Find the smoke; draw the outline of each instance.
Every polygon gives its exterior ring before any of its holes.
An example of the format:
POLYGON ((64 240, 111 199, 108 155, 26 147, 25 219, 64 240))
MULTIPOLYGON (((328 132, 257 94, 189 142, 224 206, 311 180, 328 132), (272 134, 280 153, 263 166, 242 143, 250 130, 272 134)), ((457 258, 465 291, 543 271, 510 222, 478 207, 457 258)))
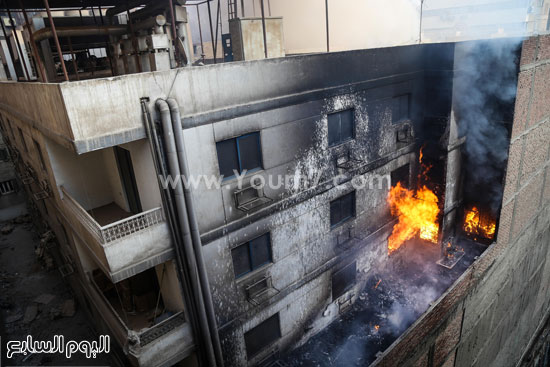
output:
POLYGON ((455 113, 461 134, 466 136, 465 152, 467 169, 466 173, 465 194, 468 199, 473 199, 496 213, 501 202, 503 187, 503 173, 507 158, 511 123, 512 123, 517 81, 519 48, 521 44, 519 39, 503 39, 499 40, 470 42, 456 46, 456 55, 454 85, 455 113))

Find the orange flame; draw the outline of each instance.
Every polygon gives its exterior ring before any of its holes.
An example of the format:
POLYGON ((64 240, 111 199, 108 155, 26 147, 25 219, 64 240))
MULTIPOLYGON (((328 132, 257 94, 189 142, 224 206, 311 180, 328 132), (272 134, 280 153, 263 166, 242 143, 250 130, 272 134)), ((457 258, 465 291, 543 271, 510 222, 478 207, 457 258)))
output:
POLYGON ((438 204, 438 198, 431 190, 424 186, 414 192, 403 187, 398 182, 397 185, 391 188, 388 198, 391 210, 391 214, 398 217, 398 221, 393 228, 392 234, 388 239, 388 248, 389 254, 396 250, 406 241, 418 234, 420 238, 427 240, 434 243, 438 241, 439 226, 437 219, 440 210, 438 204))
POLYGON ((374 327, 376 331, 378 331, 380 327, 379 325, 375 325, 374 327))
POLYGON ((477 207, 473 206, 470 210, 466 210, 465 215, 464 225, 463 227, 465 232, 475 236, 482 236, 488 239, 493 239, 495 234, 496 226, 496 221, 489 215, 482 215, 477 207))
POLYGON ((378 289, 377 288, 381 282, 383 280, 381 279, 380 278, 374 287, 374 289, 378 289))

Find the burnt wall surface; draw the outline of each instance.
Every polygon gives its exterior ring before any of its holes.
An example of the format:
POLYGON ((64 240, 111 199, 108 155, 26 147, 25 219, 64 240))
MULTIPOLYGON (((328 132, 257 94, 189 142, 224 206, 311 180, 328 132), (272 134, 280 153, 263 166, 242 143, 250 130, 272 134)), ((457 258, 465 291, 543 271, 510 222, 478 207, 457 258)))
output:
MULTIPOLYGON (((414 177, 418 159, 415 134, 424 129, 425 111, 431 116, 448 116, 450 111, 454 43, 369 50, 277 60, 280 78, 296 75, 297 70, 309 70, 300 79, 302 83, 293 91, 287 86, 277 91, 268 84, 262 86, 272 98, 266 100, 214 111, 206 110, 183 119, 184 137, 191 175, 219 176, 221 171, 215 143, 257 132, 263 168, 243 177, 243 187, 248 187, 252 177, 263 177, 265 183, 284 181, 290 176, 293 184, 264 188, 264 194, 272 201, 249 210, 239 208, 234 195, 240 181, 234 177, 224 180, 221 188, 207 187, 204 182, 193 190, 203 241, 203 252, 208 272, 226 364, 233 366, 255 365, 267 356, 302 343, 338 317, 344 308, 355 302, 370 273, 387 258, 387 240, 393 223, 386 200, 392 172, 402 168, 408 177, 414 177), (270 235, 270 262, 243 275, 235 273, 234 250, 265 233, 270 235), (272 317, 278 318, 280 338, 249 356, 245 341, 245 334, 272 317), (355 123, 353 138, 334 146, 329 145, 328 114, 352 109, 355 123), (330 202, 354 191, 353 217, 341 224, 331 225, 330 202), (355 266, 354 284, 340 293, 333 290, 331 275, 350 265, 355 266), (248 288, 263 279, 269 284, 266 293, 259 297, 251 297, 248 288), (339 156, 351 156, 349 168, 338 167, 339 156), (295 185, 292 178, 305 178, 309 180, 295 185), (325 78, 322 89, 317 82, 320 74, 325 78), (429 88, 429 101, 425 96, 429 88)), ((265 60, 265 74, 271 74, 274 60, 265 60)))
POLYGON ((524 353, 529 359, 532 354, 524 352, 532 345, 537 345, 538 328, 544 326, 550 310, 550 105, 550 35, 528 38, 523 42, 512 130, 497 240, 462 276, 445 295, 374 363, 378 366, 454 366, 459 367, 480 366, 514 366, 522 360, 524 353))

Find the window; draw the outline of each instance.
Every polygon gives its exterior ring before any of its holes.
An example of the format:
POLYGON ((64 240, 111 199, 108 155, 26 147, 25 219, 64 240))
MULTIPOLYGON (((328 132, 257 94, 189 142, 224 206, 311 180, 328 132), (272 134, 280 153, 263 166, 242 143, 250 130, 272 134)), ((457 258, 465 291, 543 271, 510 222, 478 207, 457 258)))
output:
POLYGON ((22 143, 23 146, 25 151, 27 152, 28 150, 24 136, 23 132, 22 132, 21 128, 18 128, 19 133, 22 143))
POLYGON ((392 122, 397 123, 395 122, 400 122, 406 120, 410 118, 410 94, 405 94, 403 95, 397 96, 393 98, 392 111, 392 122))
POLYGON ((329 146, 334 146, 345 142, 350 140, 354 138, 355 123, 354 118, 354 108, 330 114, 328 114, 328 140, 329 146))
POLYGON ((352 262, 343 268, 333 273, 332 278, 332 296, 333 300, 337 299, 350 289, 356 282, 356 262, 352 262))
POLYGON ((9 159, 9 157, 8 152, 6 148, 0 148, 0 161, 8 161, 9 159))
POLYGON ((250 330, 244 334, 247 356, 249 359, 257 354, 263 349, 277 340, 281 337, 279 314, 277 313, 250 330))
POLYGON ((6 181, 0 182, 0 194, 3 195, 9 194, 14 192, 15 190, 13 182, 10 180, 8 181, 6 181))
POLYGON ((42 152, 41 148, 39 144, 36 140, 33 139, 34 144, 39 156, 40 164, 42 169, 45 170, 46 170, 46 166, 42 152))
POLYGON ((352 192, 330 202, 330 219, 331 227, 334 227, 340 224, 345 222, 351 218, 355 217, 355 191, 352 192))
POLYGON ((396 186, 398 182, 400 182, 402 187, 409 189, 409 164, 407 164, 391 172, 391 186, 394 187, 396 186))
POLYGON ((271 257, 270 238, 270 234, 267 233, 263 235, 232 249, 232 254, 235 277, 237 278, 243 275, 255 270, 272 261, 271 257))
POLYGON ((253 133, 230 139, 219 142, 216 143, 217 152, 220 170, 220 174, 227 178, 233 177, 235 175, 234 171, 237 171, 240 175, 244 170, 253 171, 262 168, 262 162, 260 138, 259 132, 253 133))

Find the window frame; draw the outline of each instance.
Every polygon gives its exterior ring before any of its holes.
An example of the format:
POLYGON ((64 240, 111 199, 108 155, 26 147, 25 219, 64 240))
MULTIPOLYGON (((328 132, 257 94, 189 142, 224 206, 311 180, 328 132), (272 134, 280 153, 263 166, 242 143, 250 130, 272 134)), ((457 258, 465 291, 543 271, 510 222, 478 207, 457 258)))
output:
MULTIPOLYGON (((353 105, 352 107, 342 109, 327 113, 327 142, 329 148, 333 148, 341 145, 347 143, 356 139, 356 124, 355 113, 356 109, 353 105), (329 122, 329 116, 339 114, 347 111, 351 111, 352 121, 352 136, 344 140, 341 140, 337 142, 332 144, 330 143, 329 122)), ((341 133, 341 118, 340 120, 340 135, 341 133)))
POLYGON ((330 230, 334 229, 355 218, 357 213, 356 204, 356 190, 353 190, 348 193, 340 196, 339 197, 334 199, 329 202, 329 210, 330 230), (339 201, 341 206, 341 203, 345 197, 349 196, 350 195, 354 196, 353 197, 353 212, 351 216, 346 217, 342 219, 338 222, 333 224, 331 219, 332 217, 332 210, 331 212, 332 203, 339 201))
POLYGON ((247 360, 251 361, 250 360, 258 355, 267 348, 272 345, 276 342, 281 339, 282 335, 280 318, 280 314, 281 313, 277 312, 272 315, 261 322, 255 326, 251 328, 243 334, 243 338, 245 343, 245 349, 247 360), (262 346, 257 350, 253 351, 248 350, 249 345, 247 345, 247 334, 250 335, 249 333, 264 325, 272 320, 275 317, 277 321, 277 333, 273 334, 277 336, 271 340, 266 344, 262 346))
MULTIPOLYGON (((237 161, 238 167, 236 167, 240 176, 243 171, 242 167, 241 154, 239 143, 239 140, 251 136, 256 135, 257 139, 257 144, 259 156, 259 162, 260 166, 246 171, 246 175, 247 174, 263 170, 263 159, 261 139, 261 131, 254 131, 246 134, 222 140, 216 142, 216 153, 218 152, 217 149, 218 143, 234 140, 235 142, 235 147, 237 155, 237 161)), ((237 176, 234 174, 230 176, 224 176, 222 181, 227 181, 235 178, 237 176)), ((218 167, 221 176, 221 170, 219 156, 218 159, 218 167)))
POLYGON ((16 188, 15 185, 14 180, 8 180, 0 182, 0 195, 8 195, 16 192, 16 188))
POLYGON ((406 92, 394 96, 391 100, 397 100, 397 101, 399 108, 399 113, 401 113, 400 108, 400 102, 399 98, 403 97, 407 97, 407 117, 403 118, 395 119, 394 121, 393 114, 392 112, 392 124, 399 124, 403 122, 408 121, 412 118, 410 117, 411 111, 412 92, 406 92))
POLYGON ((233 272, 235 279, 239 279, 245 276, 245 275, 253 273, 263 268, 268 265, 273 263, 273 258, 271 236, 271 232, 267 232, 255 237, 250 240, 231 248, 231 254, 232 260, 233 272), (268 259, 269 260, 256 266, 253 264, 252 245, 252 241, 259 239, 264 236, 268 236, 267 237, 268 259), (247 246, 247 250, 248 260, 250 265, 250 269, 244 272, 237 274, 235 270, 233 255, 233 251, 244 246, 247 246))
POLYGON ((333 301, 341 297, 345 294, 357 284, 357 261, 353 261, 334 271, 331 275, 331 296, 333 301), (341 276, 346 274, 344 273, 349 270, 350 267, 353 267, 354 272, 353 275, 353 282, 344 286, 342 289, 336 289, 340 291, 340 293, 336 295, 334 293, 335 288, 334 285, 335 281, 335 277, 341 276))

